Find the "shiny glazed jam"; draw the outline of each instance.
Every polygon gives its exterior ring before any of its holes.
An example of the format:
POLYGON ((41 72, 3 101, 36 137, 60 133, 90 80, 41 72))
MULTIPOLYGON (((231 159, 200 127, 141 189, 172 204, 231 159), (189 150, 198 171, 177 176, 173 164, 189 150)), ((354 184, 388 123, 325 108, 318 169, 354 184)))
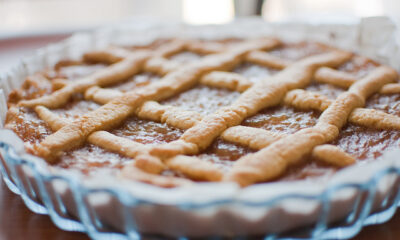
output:
MULTIPOLYGON (((14 131, 25 141, 28 148, 40 142, 52 132, 45 122, 39 119, 33 109, 21 108, 17 109, 16 105, 20 100, 36 98, 54 92, 52 81, 62 78, 66 81, 72 81, 90 74, 107 66, 102 64, 77 63, 64 66, 60 65, 55 69, 46 70, 27 78, 25 82, 21 88, 12 92, 9 97, 9 107, 14 114, 8 114, 6 122, 10 128, 14 131)), ((380 131, 348 124, 341 131, 339 137, 331 143, 338 146, 355 157, 359 162, 377 159, 386 151, 400 146, 400 133, 396 131, 380 131)), ((240 125, 261 128, 283 134, 291 134, 301 129, 315 126, 320 113, 316 111, 304 111, 285 106, 278 106, 264 109, 243 121, 240 125)), ((82 147, 65 153, 55 165, 64 168, 77 169, 88 175, 103 171, 114 174, 127 163, 135 161, 88 143, 82 147)), ((198 85, 190 89, 163 101, 159 104, 175 106, 190 111, 195 111, 203 115, 212 114, 220 108, 231 104, 240 96, 238 92, 198 85)), ((150 145, 166 143, 176 140, 183 134, 184 130, 174 128, 164 123, 159 123, 131 116, 118 126, 107 131, 117 136, 150 145)), ((206 150, 197 155, 202 159, 213 163, 227 172, 237 159, 256 150, 217 138, 206 150)), ((338 169, 312 161, 307 155, 298 165, 292 167, 280 179, 284 181, 289 181, 301 179, 311 179, 330 176, 338 169)), ((330 48, 318 43, 301 42, 294 44, 285 44, 269 53, 288 60, 297 60, 312 55, 329 51, 330 48)), ((101 106, 95 102, 84 100, 82 94, 76 94, 68 104, 62 108, 50 110, 58 115, 71 121, 76 120, 86 113, 94 110, 101 106)), ((400 116, 400 94, 384 95, 377 94, 369 98, 365 107, 377 109, 400 116)), ((235 67, 232 72, 240 74, 255 83, 276 74, 279 70, 244 62, 235 67)), ((124 92, 141 87, 160 80, 161 77, 151 73, 140 73, 117 84, 106 87, 124 92)), ((356 56, 352 60, 338 68, 357 77, 364 76, 379 64, 368 59, 356 56)), ((345 90, 328 84, 312 83, 306 90, 324 95, 333 100, 345 90)), ((168 58, 182 64, 193 62, 201 58, 201 55, 186 51, 174 55, 168 58)), ((163 175, 177 175, 167 171, 163 175)))

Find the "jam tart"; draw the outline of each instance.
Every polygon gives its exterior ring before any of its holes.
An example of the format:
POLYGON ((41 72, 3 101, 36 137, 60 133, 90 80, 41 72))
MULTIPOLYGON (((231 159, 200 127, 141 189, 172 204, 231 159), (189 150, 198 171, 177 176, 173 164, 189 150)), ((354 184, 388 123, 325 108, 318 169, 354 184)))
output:
POLYGON ((315 42, 288 43, 274 38, 202 40, 184 39, 162 39, 145 46, 114 46, 85 53, 80 60, 61 60, 51 69, 46 69, 26 78, 24 84, 9 95, 7 116, 5 127, 11 129, 24 140, 27 151, 43 158, 50 164, 64 168, 78 169, 89 175, 102 170, 121 177, 165 187, 174 187, 209 181, 215 182, 224 181, 236 182, 242 187, 267 181, 286 181, 329 176, 342 167, 379 158, 385 151, 399 146, 400 140, 400 86, 397 71, 356 54, 315 42))

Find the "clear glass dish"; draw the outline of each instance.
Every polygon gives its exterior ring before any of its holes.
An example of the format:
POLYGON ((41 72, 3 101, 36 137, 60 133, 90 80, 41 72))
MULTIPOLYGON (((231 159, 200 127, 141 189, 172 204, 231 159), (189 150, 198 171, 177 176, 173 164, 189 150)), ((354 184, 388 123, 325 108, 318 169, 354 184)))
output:
MULTIPOLYGON (((18 154, 15 148, 0 140, 1 163, 0 168, 3 179, 10 190, 19 195, 30 210, 38 214, 48 214, 56 226, 64 230, 86 232, 92 239, 108 239, 112 236, 116 239, 139 239, 141 235, 136 225, 137 218, 131 212, 140 207, 158 204, 119 188, 100 187, 89 187, 82 185, 80 181, 72 176, 65 176, 44 171, 40 165, 25 155, 18 154), (119 223, 117 229, 104 220, 104 214, 87 202, 89 197, 101 194, 107 195, 116 202, 109 206, 119 219, 113 219, 119 223), (72 200, 49 186, 60 185, 62 181, 71 192, 73 204, 68 200, 72 200), (67 210, 72 208, 74 213, 70 214, 67 210)), ((400 167, 388 167, 375 173, 372 178, 362 183, 347 183, 333 185, 326 189, 320 194, 285 194, 263 201, 259 199, 252 201, 240 201, 233 199, 222 199, 203 203, 187 202, 183 201, 170 206, 186 213, 202 211, 207 211, 211 208, 219 208, 233 204, 237 207, 260 209, 275 209, 282 201, 312 202, 318 204, 319 209, 315 223, 290 232, 268 232, 261 235, 266 239, 280 239, 291 238, 306 239, 310 238, 323 239, 347 239, 358 233, 364 226, 372 224, 379 224, 389 220, 395 212, 399 203, 400 167), (345 218, 332 222, 333 210, 338 207, 333 199, 335 195, 346 190, 357 191, 357 193, 351 204, 351 210, 345 218), (377 195, 377 189, 381 182, 389 177, 393 182, 390 189, 383 197, 377 195)), ((175 236, 185 238, 185 227, 180 220, 175 227, 182 230, 182 235, 178 234, 175 236)), ((222 223, 220 227, 225 227, 222 223)), ((173 215, 169 218, 174 219, 173 215)))
MULTIPOLYGON (((242 189, 232 184, 197 184, 190 188, 168 190, 133 182, 124 182, 118 179, 85 179, 79 174, 72 171, 55 170, 47 165, 43 160, 24 153, 22 143, 10 131, 0 129, 0 168, 2 176, 9 189, 15 193, 20 195, 29 209, 38 214, 48 214, 56 225, 63 230, 85 232, 93 239, 138 239, 144 234, 158 234, 182 238, 193 237, 217 237, 224 236, 247 237, 255 235, 271 239, 297 238, 338 239, 350 238, 360 231, 364 225, 383 223, 392 217, 396 210, 399 202, 400 168, 397 152, 390 154, 385 160, 348 168, 339 172, 329 181, 322 183, 305 182, 261 184, 242 189)), ((334 33, 338 47, 347 48, 357 46, 359 51, 369 56, 393 65, 400 63, 397 45, 393 45, 391 37, 375 39, 371 36, 371 28, 381 29, 383 36, 391 36, 390 24, 373 20, 367 20, 353 26, 330 25, 322 26, 298 23, 267 25, 263 21, 251 19, 247 21, 242 21, 230 26, 187 27, 182 30, 180 25, 169 26, 160 23, 147 25, 139 23, 133 26, 108 29, 87 34, 79 34, 63 42, 38 51, 34 56, 26 59, 4 76, 0 76, 0 97, 19 85, 26 76, 47 66, 51 66, 60 59, 77 56, 90 49, 107 45, 113 42, 145 42, 161 36, 175 36, 217 38, 225 38, 234 36, 269 35, 293 39, 316 39, 323 42, 329 42, 334 33)), ((0 118, 4 119, 5 109, 0 114, 0 118)), ((0 101, 0 107, 6 106, 0 101)))

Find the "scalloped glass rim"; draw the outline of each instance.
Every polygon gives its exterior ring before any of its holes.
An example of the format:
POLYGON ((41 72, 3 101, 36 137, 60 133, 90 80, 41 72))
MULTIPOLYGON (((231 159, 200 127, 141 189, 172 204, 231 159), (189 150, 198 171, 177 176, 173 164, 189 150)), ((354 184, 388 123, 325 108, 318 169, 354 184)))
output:
MULTIPOLYGON (((15 148, 0 140, 0 152, 3 160, 0 165, 0 170, 5 183, 11 191, 21 196, 26 206, 35 213, 48 214, 56 226, 64 230, 85 232, 91 237, 97 239, 106 239, 111 236, 123 239, 139 239, 141 235, 135 227, 134 219, 125 213, 124 231, 104 231, 102 224, 99 220, 92 216, 91 210, 84 200, 87 195, 93 193, 104 193, 112 195, 117 198, 123 206, 123 210, 141 205, 155 203, 134 195, 122 189, 112 188, 87 187, 81 184, 80 180, 72 175, 66 176, 42 171, 36 162, 28 160, 16 153, 15 148), (78 208, 78 218, 61 216, 57 212, 53 203, 50 199, 51 195, 46 189, 45 184, 57 180, 65 181, 72 190, 75 203, 78 208), (27 187, 17 170, 22 165, 32 172, 33 176, 39 187, 39 191, 35 192, 31 185, 27 187), (38 197, 42 200, 33 199, 32 196, 38 197)), ((320 194, 301 194, 297 193, 280 195, 270 199, 255 202, 230 199, 222 199, 198 204, 191 202, 181 202, 175 206, 186 211, 205 209, 211 207, 219 207, 233 203, 241 206, 250 207, 272 208, 284 201, 292 199, 304 201, 316 201, 321 204, 322 210, 318 217, 318 221, 310 227, 301 230, 302 237, 298 239, 304 239, 311 237, 322 239, 336 238, 341 239, 346 239, 355 235, 366 225, 382 223, 389 220, 395 213, 400 199, 400 192, 398 187, 391 187, 392 190, 382 202, 379 211, 371 213, 376 191, 381 180, 388 176, 395 176, 397 183, 400 178, 400 167, 388 167, 376 173, 368 181, 361 183, 348 183, 336 184, 329 187, 320 194), (358 190, 366 196, 364 201, 357 200, 351 213, 339 224, 329 224, 329 215, 332 197, 339 191, 349 188, 358 190)), ((266 238, 271 239, 283 239, 289 237, 295 237, 299 232, 289 233, 267 233, 266 238)), ((63 206, 65 212, 67 206, 63 206)))
MULTIPOLYGON (((134 218, 129 211, 139 209, 144 205, 153 206, 174 206, 185 215, 195 212, 206 212, 210 209, 220 209, 229 208, 243 215, 250 215, 260 211, 277 210, 289 210, 289 214, 280 218, 285 220, 291 217, 290 209, 295 214, 304 209, 315 209, 314 220, 308 223, 311 227, 302 229, 301 238, 348 238, 354 236, 365 225, 387 221, 395 213, 399 200, 400 164, 395 155, 383 163, 379 162, 357 166, 357 172, 351 167, 339 172, 328 182, 309 184, 299 181, 295 183, 285 184, 284 190, 279 183, 261 184, 238 190, 234 184, 197 184, 191 189, 166 190, 140 183, 119 181, 119 183, 95 180, 91 182, 70 171, 49 171, 43 160, 24 154, 20 154, 20 145, 17 149, 6 143, 9 139, 0 142, 0 153, 3 158, 0 165, 2 176, 10 190, 20 195, 28 207, 36 213, 48 214, 58 227, 65 230, 87 232, 91 238, 108 240, 111 236, 115 237, 136 239, 140 237, 138 230, 139 219, 134 218), (122 220, 119 224, 119 233, 113 233, 117 229, 106 229, 108 224, 88 202, 91 195, 103 193, 116 199, 122 220), (331 219, 332 210, 336 211, 340 198, 351 201, 342 224, 332 224, 337 218, 331 219), (71 201, 77 217, 71 217, 60 193, 49 187, 57 184, 71 191, 71 201), (302 207, 297 207, 300 200, 302 207), (205 195, 201 198, 199 192, 205 195)), ((6 74, 0 76, 0 84, 5 94, 17 84, 16 78, 20 79, 40 66, 51 65, 58 57, 74 56, 87 47, 98 47, 115 40, 114 36, 121 36, 119 40, 135 40, 141 42, 154 38, 165 36, 195 36, 216 38, 230 36, 240 36, 245 33, 264 34, 266 23, 251 19, 223 27, 224 32, 217 26, 203 26, 199 27, 152 25, 147 26, 146 37, 131 38, 135 33, 142 32, 145 28, 137 26, 125 28, 103 30, 89 34, 78 34, 63 42, 49 46, 40 50, 17 65, 6 74), (124 30, 130 30, 126 35, 124 30)), ((392 25, 384 21, 380 23, 373 19, 361 20, 361 25, 353 27, 335 26, 325 29, 325 33, 336 32, 339 37, 352 33, 355 40, 362 39, 361 50, 366 53, 398 67, 399 59, 395 58, 399 49, 391 39, 392 25), (380 48, 375 52, 370 52, 368 47, 377 43, 371 34, 374 29, 380 29, 384 36, 378 40, 387 44, 377 44, 380 48), (384 56, 393 56, 388 60, 384 56)), ((320 27, 318 32, 313 27, 299 23, 274 24, 274 27, 289 38, 299 37, 298 33, 302 32, 319 40, 324 40, 320 27)), ((267 230, 268 225, 263 233, 269 239, 276 239, 294 236, 299 233, 284 234, 267 230)), ((183 224, 176 229, 174 236, 185 237, 183 224)), ((340 43, 348 48, 353 46, 344 38, 340 43)), ((3 93, 0 88, 0 98, 3 93)))

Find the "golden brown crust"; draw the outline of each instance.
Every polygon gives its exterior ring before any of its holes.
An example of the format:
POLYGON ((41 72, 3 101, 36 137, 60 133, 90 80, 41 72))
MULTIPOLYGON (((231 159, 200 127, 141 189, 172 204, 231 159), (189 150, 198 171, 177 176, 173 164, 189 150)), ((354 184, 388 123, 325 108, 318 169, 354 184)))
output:
POLYGON ((213 87, 222 88, 228 89, 234 91, 243 92, 247 89, 252 86, 252 83, 248 80, 242 76, 236 73, 231 73, 219 71, 214 71, 210 73, 205 75, 201 78, 200 83, 206 85, 213 87))
POLYGON ((350 87, 349 91, 342 94, 321 114, 316 127, 304 129, 285 137, 262 149, 256 153, 247 155, 238 160, 225 178, 227 180, 238 182, 242 186, 246 186, 255 182, 270 180, 278 176, 284 172, 288 166, 297 162, 305 155, 311 153, 314 147, 329 141, 338 135, 338 131, 329 129, 340 129, 345 123, 350 114, 354 109, 363 105, 366 98, 381 88, 385 84, 395 81, 397 77, 397 73, 388 67, 379 67, 364 78, 358 81, 350 87))
POLYGON ((310 110, 310 109, 315 110, 323 111, 327 109, 328 107, 332 102, 330 99, 323 95, 306 91, 301 89, 296 89, 287 93, 283 101, 284 104, 293 106, 294 107, 299 109, 310 110))
MULTIPOLYGON (((287 91, 298 88, 302 88, 309 84, 312 78, 313 74, 317 67, 321 65, 336 66, 348 60, 352 56, 342 52, 330 52, 332 53, 323 54, 307 58, 286 68, 286 69, 279 73, 254 85, 243 93, 230 107, 223 108, 211 115, 206 116, 197 124, 185 132, 181 137, 181 143, 195 144, 199 150, 205 149, 209 144, 227 128, 233 126, 238 125, 243 119, 256 113, 260 110, 264 108, 277 105, 281 102, 287 91)), ((165 145, 151 149, 151 154, 161 157, 166 155, 171 156, 171 154, 188 154, 183 147, 180 148, 175 145, 178 143, 173 143, 173 146, 165 145)))
POLYGON ((200 159, 195 157, 187 156, 180 155, 166 160, 166 165, 171 169, 179 173, 183 174, 189 178, 194 180, 217 181, 221 180, 223 175, 222 171, 216 167, 216 165, 204 161, 200 159))
POLYGON ((357 108, 351 113, 349 117, 349 121, 358 125, 364 126, 377 129, 400 130, 400 117, 377 110, 371 109, 357 108))
POLYGON ((171 60, 169 60, 163 57, 154 57, 145 63, 144 67, 144 71, 146 71, 158 74, 162 76, 166 75, 166 74, 175 70, 179 67, 179 64, 178 63, 171 60))
POLYGON ((130 179, 162 187, 170 188, 173 187, 184 186, 191 185, 193 182, 189 180, 177 177, 169 176, 164 176, 150 173, 146 172, 143 171, 131 164, 122 169, 120 176, 121 177, 125 179, 130 179))
MULTIPOLYGON (((208 72, 219 69, 228 69, 232 67, 240 61, 240 57, 251 50, 273 46, 273 42, 264 42, 260 41, 252 44, 247 43, 240 45, 231 52, 206 56, 202 60, 195 64, 189 65, 167 75, 159 81, 146 86, 142 88, 125 93, 122 96, 112 100, 98 109, 83 116, 77 121, 65 126, 55 133, 49 136, 36 148, 37 154, 51 161, 58 157, 61 152, 67 150, 80 146, 85 140, 89 134, 96 131, 108 129, 120 123, 130 115, 145 102, 148 100, 154 100, 158 101, 174 95, 194 85, 198 82, 200 76, 208 72)), ((102 77, 94 82, 99 83, 103 83, 111 80, 105 77, 101 74, 97 74, 102 77)), ((46 106, 43 99, 39 98, 34 100, 33 105, 40 104, 46 106)), ((110 75, 110 69, 101 72, 107 72, 106 76, 110 75)), ((142 59, 142 65, 149 56, 142 59)), ((84 90, 93 85, 86 83, 87 87, 84 90)), ((120 64, 126 62, 124 60, 115 64, 120 64)), ((68 88, 68 86, 60 90, 61 91, 68 88)), ((127 76, 125 72, 121 75, 127 76)), ((67 93, 72 95, 73 91, 67 93)), ((135 68, 140 69, 136 64, 135 68)), ((46 102, 53 99, 46 99, 46 102)), ((51 98, 55 94, 48 96, 51 98)), ((63 103, 67 102, 64 98, 63 103)), ((50 105, 54 106, 54 102, 50 105)))
POLYGON ((326 144, 315 147, 312 152, 312 158, 316 160, 320 161, 324 163, 335 165, 339 167, 345 167, 349 165, 351 165, 355 163, 355 158, 353 157, 336 146, 328 144, 326 144))
POLYGON ((174 127, 181 129, 187 129, 191 127, 201 120, 202 116, 199 113, 191 111, 187 111, 171 106, 165 106, 161 105, 154 101, 147 101, 137 110, 137 114, 140 118, 149 119, 157 122, 166 123, 174 127))
POLYGON ((241 145, 247 146, 253 149, 261 149, 280 139, 284 137, 284 135, 276 133, 259 128, 248 127, 242 126, 234 126, 236 127, 231 127, 226 130, 222 133, 221 138, 227 141, 237 143, 241 145))
POLYGON ((266 52, 260 51, 253 51, 248 54, 247 53, 246 59, 247 61, 253 63, 272 68, 277 69, 283 69, 291 64, 292 62, 272 55, 266 52))
MULTIPOLYGON (((294 165, 311 156, 315 160, 340 167, 346 166, 354 163, 356 159, 336 146, 325 144, 337 138, 340 130, 347 122, 372 128, 400 130, 400 118, 377 110, 361 108, 368 97, 377 92, 384 94, 400 93, 399 83, 393 83, 397 78, 397 72, 388 67, 379 67, 360 80, 351 75, 335 69, 353 57, 351 53, 336 50, 307 57, 296 62, 279 58, 264 51, 280 45, 280 41, 273 39, 260 39, 244 41, 237 43, 196 41, 173 39, 158 47, 151 46, 135 50, 114 47, 85 54, 84 61, 107 63, 111 65, 86 77, 70 82, 64 79, 54 80, 50 83, 54 91, 49 95, 30 100, 20 101, 19 106, 33 107, 40 118, 45 121, 54 132, 34 148, 35 153, 51 162, 64 152, 82 145, 87 142, 135 160, 123 168, 120 176, 165 187, 172 187, 186 185, 193 182, 173 176, 163 176, 165 170, 170 170, 194 181, 233 181, 245 186, 253 183, 272 180, 284 173, 289 166, 294 165), (299 109, 314 110, 322 112, 315 126, 301 130, 289 135, 252 127, 238 126, 244 119, 253 115, 266 108, 276 106, 281 104, 288 105, 299 109), (197 84, 226 89, 243 93, 232 105, 220 108, 212 114, 205 115, 171 106, 162 105, 157 102, 176 95, 197 85, 197 84), (186 130, 179 139, 165 144, 149 146, 106 132, 132 115, 139 118, 163 123, 179 129, 186 130), (216 138, 242 145, 259 151, 246 155, 235 162, 232 169, 225 174, 218 166, 193 155, 208 148, 216 138), (84 94, 84 99, 95 101, 103 106, 74 120, 63 119, 48 109, 65 105, 75 93, 84 94), (244 60, 272 68, 284 70, 254 84, 240 74, 227 72, 244 60), (125 93, 106 87, 115 84, 140 71, 149 71, 163 76, 160 80, 125 93), (349 89, 333 100, 322 95, 303 90, 312 80, 349 89), (182 51, 192 51, 205 56, 196 62, 183 65, 167 58, 182 51)), ((7 118, 10 126, 19 113, 17 108, 11 106, 7 118)))
POLYGON ((379 93, 384 94, 393 94, 400 93, 400 84, 398 83, 390 83, 392 84, 387 84, 382 87, 379 92, 379 93))
POLYGON ((75 81, 59 90, 54 92, 50 95, 45 96, 31 100, 24 100, 19 103, 20 106, 30 107, 34 107, 40 105, 50 108, 56 108, 66 104, 74 93, 81 93, 89 88, 97 85, 102 86, 113 84, 124 80, 128 77, 133 75, 139 72, 144 62, 150 57, 150 53, 143 53, 130 56, 121 61, 114 64, 77 81, 75 81))
POLYGON ((317 82, 329 84, 343 88, 347 89, 348 88, 354 83, 355 83, 357 79, 353 76, 351 74, 336 70, 331 68, 323 67, 317 70, 314 77, 317 82))
POLYGON ((131 52, 129 50, 122 48, 113 46, 105 49, 90 51, 92 52, 88 52, 83 55, 83 60, 87 62, 101 63, 105 63, 112 64, 120 61, 129 56, 131 52))

